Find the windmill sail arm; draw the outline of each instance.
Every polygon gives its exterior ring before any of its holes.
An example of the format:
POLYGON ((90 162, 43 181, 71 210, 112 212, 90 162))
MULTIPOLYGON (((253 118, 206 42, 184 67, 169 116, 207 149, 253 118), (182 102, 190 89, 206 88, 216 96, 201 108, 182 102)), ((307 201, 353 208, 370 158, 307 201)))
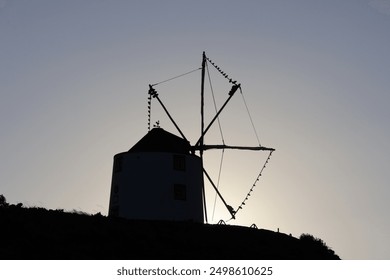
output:
POLYGON ((203 171, 209 181, 218 195, 221 200, 231 215, 233 220, 234 218, 235 220, 235 212, 233 208, 229 205, 228 205, 224 199, 216 186, 209 175, 203 167, 203 171))
POLYGON ((193 146, 192 148, 195 150, 201 150, 220 149, 234 149, 243 150, 262 151, 275 151, 275 149, 262 146, 238 146, 220 145, 205 145, 201 146, 193 146))
POLYGON ((231 89, 229 93, 228 92, 229 97, 228 98, 219 110, 206 128, 203 132, 201 136, 194 146, 196 146, 200 145, 205 135, 218 117, 230 100, 234 95, 238 88, 242 85, 238 84, 234 84, 231 89))
POLYGON ((184 140, 188 141, 185 136, 172 117, 165 106, 161 100, 158 96, 158 94, 156 90, 154 89, 152 85, 149 85, 149 92, 148 92, 151 97, 156 98, 167 115, 168 117, 176 128, 184 140))

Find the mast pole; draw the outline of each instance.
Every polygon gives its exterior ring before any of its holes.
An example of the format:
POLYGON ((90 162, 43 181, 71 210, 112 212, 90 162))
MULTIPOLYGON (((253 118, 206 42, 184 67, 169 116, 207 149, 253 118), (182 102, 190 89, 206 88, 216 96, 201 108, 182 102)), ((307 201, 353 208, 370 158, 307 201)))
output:
POLYGON ((204 135, 204 89, 205 73, 206 57, 205 52, 203 52, 202 63, 201 82, 201 131, 200 148, 200 152, 201 158, 203 157, 203 153, 204 135))
MULTIPOLYGON (((201 161, 202 168, 204 171, 203 162, 203 155, 204 135, 204 83, 205 77, 206 57, 205 53, 204 51, 202 57, 201 86, 201 137, 199 145, 199 149, 201 161)), ((205 190, 204 181, 203 182, 203 190, 202 188, 203 204, 204 212, 205 222, 208 223, 207 213, 206 204, 205 190)), ((203 173, 202 176, 203 178, 203 173)))

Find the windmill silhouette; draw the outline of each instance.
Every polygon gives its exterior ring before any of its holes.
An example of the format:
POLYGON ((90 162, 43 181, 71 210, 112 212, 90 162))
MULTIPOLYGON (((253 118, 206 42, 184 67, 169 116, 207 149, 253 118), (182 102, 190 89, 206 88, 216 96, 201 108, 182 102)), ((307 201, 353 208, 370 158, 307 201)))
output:
POLYGON ((199 139, 192 145, 177 124, 160 98, 157 89, 153 88, 158 84, 149 85, 148 98, 148 134, 127 152, 121 153, 114 156, 114 164, 110 200, 109 215, 125 217, 130 219, 189 220, 208 223, 204 180, 204 176, 208 180, 218 196, 230 214, 232 220, 245 203, 257 182, 274 149, 262 146, 231 146, 224 144, 208 145, 204 143, 205 136, 218 119, 221 113, 237 91, 241 89, 241 85, 232 79, 209 59, 203 51, 202 67, 162 82, 171 80, 201 69, 201 129, 199 139), (268 151, 269 155, 243 202, 235 209, 227 203, 209 174, 203 166, 203 155, 206 150, 219 150, 232 149, 237 150, 268 151), (232 84, 226 100, 209 123, 205 126, 204 107, 204 89, 206 68, 208 62, 216 68, 218 72, 232 84), (156 99, 180 135, 180 137, 165 131, 157 125, 150 129, 151 103, 152 99, 156 99), (152 169, 162 171, 156 175, 151 177, 146 174, 152 169), (166 166, 174 166, 167 170, 166 166))

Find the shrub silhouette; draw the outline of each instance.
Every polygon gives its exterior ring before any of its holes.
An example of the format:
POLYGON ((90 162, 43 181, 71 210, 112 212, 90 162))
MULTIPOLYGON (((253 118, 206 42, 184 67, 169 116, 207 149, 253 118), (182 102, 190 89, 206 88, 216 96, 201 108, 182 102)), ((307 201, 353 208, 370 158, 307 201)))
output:
POLYGON ((5 199, 4 195, 0 195, 0 208, 6 208, 8 207, 8 203, 6 201, 6 197, 5 199))
POLYGON ((336 253, 330 248, 327 245, 322 239, 314 237, 313 235, 307 234, 301 234, 300 238, 299 238, 303 244, 311 246, 316 247, 318 251, 322 251, 327 252, 333 255, 336 253))

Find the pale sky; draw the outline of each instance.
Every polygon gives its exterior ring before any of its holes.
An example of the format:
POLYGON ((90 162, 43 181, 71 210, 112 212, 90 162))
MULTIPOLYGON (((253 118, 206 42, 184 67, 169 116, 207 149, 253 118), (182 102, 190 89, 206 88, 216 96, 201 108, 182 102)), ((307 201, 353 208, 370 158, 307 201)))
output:
MULTIPOLYGON (((130 148, 147 133, 147 84, 155 83, 200 67, 203 51, 230 76, 240 82, 262 145, 276 149, 256 188, 233 224, 276 230, 298 237, 305 232, 322 239, 343 259, 390 259, 390 228, 389 209, 390 131, 388 123, 390 116, 390 0, 314 0, 203 1, 47 0, 0 0, 0 192, 11 202, 32 206, 107 214, 111 179, 113 156, 130 148)), ((156 87, 160 96, 192 144, 198 139, 200 128, 200 71, 156 87)), ((266 153, 240 152, 226 152, 219 188, 229 204, 236 208, 247 193, 266 157, 266 153)), ((220 118, 226 144, 256 145, 257 141, 241 98, 237 93, 220 118)), ((210 72, 218 106, 224 102, 230 87, 211 66, 210 72)), ((209 221, 215 223, 230 216, 219 201, 212 221, 214 193, 207 185, 209 221)), ((216 180, 221 152, 211 152, 205 155, 205 166, 216 180)), ((177 134, 155 101, 152 110, 152 122, 159 120, 162 128, 177 134)), ((206 143, 219 145, 218 130, 212 130, 206 139, 206 143)), ((214 111, 208 86, 206 110, 208 119, 214 111)))

